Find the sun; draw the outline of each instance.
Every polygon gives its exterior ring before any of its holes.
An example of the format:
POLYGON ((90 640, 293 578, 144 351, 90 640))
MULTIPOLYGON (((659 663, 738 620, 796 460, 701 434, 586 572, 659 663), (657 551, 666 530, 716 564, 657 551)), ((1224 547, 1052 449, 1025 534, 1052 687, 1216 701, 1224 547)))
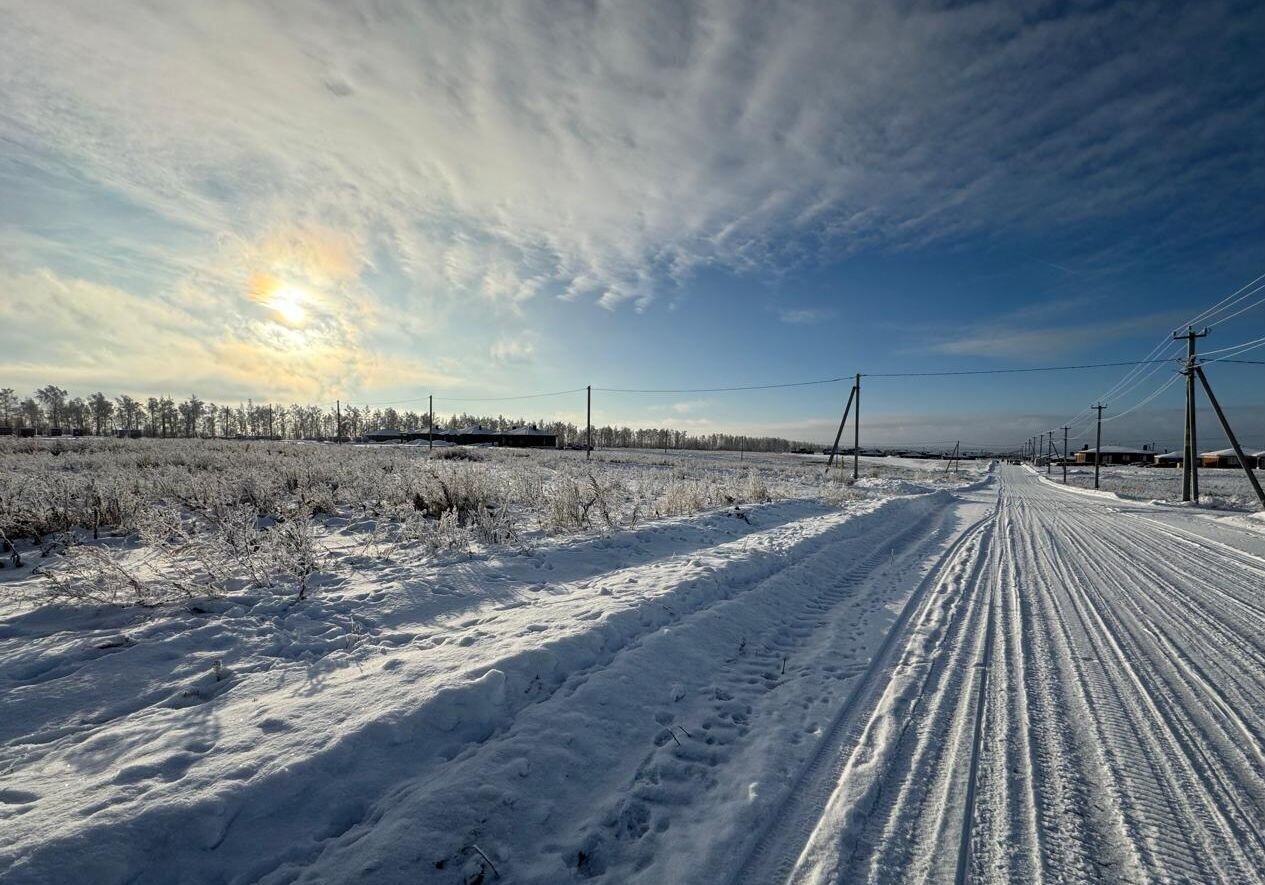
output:
POLYGON ((307 319, 307 311, 304 305, 310 300, 310 296, 302 289, 292 285, 280 285, 274 289, 265 302, 265 306, 273 310, 279 319, 286 325, 293 327, 301 327, 307 319))

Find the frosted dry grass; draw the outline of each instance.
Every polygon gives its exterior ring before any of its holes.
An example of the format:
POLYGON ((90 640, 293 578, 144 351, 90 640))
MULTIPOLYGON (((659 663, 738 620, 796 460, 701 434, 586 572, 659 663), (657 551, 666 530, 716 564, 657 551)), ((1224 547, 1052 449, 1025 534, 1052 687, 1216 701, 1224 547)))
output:
MULTIPOLYGON (((1100 488, 1129 499, 1175 503, 1181 502, 1182 470, 1173 468, 1103 467, 1100 472, 1100 488)), ((1214 468, 1201 468, 1199 475, 1201 507, 1234 511, 1255 511, 1260 508, 1256 497, 1241 469, 1214 468)), ((1093 467, 1069 468, 1069 481, 1070 485, 1093 488, 1093 467)), ((1062 481, 1061 468, 1055 468, 1050 478, 1057 483, 1062 481)), ((1257 480, 1265 480, 1265 472, 1256 470, 1257 480)))
MULTIPOLYGON (((492 545, 525 545, 543 538, 576 533, 615 532, 651 520, 793 498, 813 498, 838 506, 876 492, 871 486, 884 472, 871 466, 855 488, 842 470, 826 479, 819 464, 781 456, 671 455, 641 451, 601 452, 588 461, 581 452, 444 449, 432 454, 423 446, 339 446, 256 441, 87 439, 69 441, 0 440, 0 544, 41 558, 44 579, 38 592, 76 601, 153 604, 217 595, 249 587, 285 589, 301 599, 325 575, 407 556, 461 555, 492 545)), ((906 471, 892 469, 890 478, 906 481, 906 471)))

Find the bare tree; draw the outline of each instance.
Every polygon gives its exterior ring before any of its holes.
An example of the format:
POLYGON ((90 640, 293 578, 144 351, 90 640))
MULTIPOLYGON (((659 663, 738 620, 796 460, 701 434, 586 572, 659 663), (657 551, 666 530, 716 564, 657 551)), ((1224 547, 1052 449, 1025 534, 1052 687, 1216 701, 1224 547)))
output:
POLYGON ((215 403, 206 403, 204 406, 204 413, 201 419, 202 429, 201 433, 211 438, 216 438, 216 424, 219 411, 215 403))
POLYGON ((131 431, 137 427, 142 410, 139 402, 127 394, 117 397, 117 413, 125 431, 130 435, 131 431))
POLYGON ((0 418, 7 427, 11 425, 18 403, 17 397, 13 388, 0 388, 0 418))
POLYGON ((31 398, 27 398, 22 401, 20 407, 20 412, 23 423, 23 426, 32 428, 38 430, 43 420, 43 412, 38 402, 31 398))
POLYGON ((194 393, 188 400, 181 403, 178 408, 181 424, 183 428, 183 435, 187 437, 197 436, 198 426, 205 405, 194 393))
POLYGON ((85 430, 89 414, 89 407, 81 397, 75 397, 66 405, 66 414, 73 428, 81 432, 85 430))
POLYGON ((159 415, 161 427, 161 434, 164 438, 174 433, 177 426, 177 410, 174 402, 170 397, 164 396, 159 401, 159 415))
POLYGON ((102 392, 95 392, 89 399, 89 408, 93 418, 95 435, 100 436, 113 415, 114 411, 114 405, 102 392))
POLYGON ((60 428, 66 401, 67 391, 54 385, 48 385, 36 391, 35 398, 43 406, 44 411, 52 426, 60 428))

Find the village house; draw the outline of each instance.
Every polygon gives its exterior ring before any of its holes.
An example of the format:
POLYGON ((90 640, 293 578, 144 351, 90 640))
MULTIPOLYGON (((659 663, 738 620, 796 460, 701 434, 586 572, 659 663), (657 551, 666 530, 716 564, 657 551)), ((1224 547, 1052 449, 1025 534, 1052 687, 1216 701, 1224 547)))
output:
MULTIPOLYGON (((1101 457, 1100 465, 1105 466, 1140 464, 1148 464, 1155 454, 1148 448, 1134 448, 1122 446, 1103 445, 1099 450, 1101 457)), ((1087 445, 1075 453, 1075 464, 1080 465, 1094 465, 1096 450, 1087 445)))

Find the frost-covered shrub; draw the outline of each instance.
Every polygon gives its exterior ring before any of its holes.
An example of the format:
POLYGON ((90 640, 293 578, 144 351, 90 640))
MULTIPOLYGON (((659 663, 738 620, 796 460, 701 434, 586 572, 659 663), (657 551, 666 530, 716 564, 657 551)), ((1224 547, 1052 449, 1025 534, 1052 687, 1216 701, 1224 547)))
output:
MULTIPOLYGON (((61 565, 42 565, 65 596, 149 604, 252 587, 306 590, 315 572, 360 566, 366 557, 424 555, 472 550, 484 545, 529 542, 540 535, 625 529, 649 518, 692 515, 701 511, 806 496, 842 504, 877 492, 840 483, 840 471, 824 480, 821 463, 777 456, 746 456, 618 451, 583 453, 546 450, 440 449, 433 456, 425 446, 344 446, 222 440, 0 439, 0 539, 47 546, 50 564, 66 549, 61 565), (358 524, 364 529, 333 531, 331 527, 358 524)), ((932 471, 868 466, 866 470, 931 485, 932 471)))
POLYGON ((430 457, 435 460, 460 461, 466 461, 479 462, 484 460, 484 456, 479 450, 468 448, 464 446, 443 447, 430 453, 430 457))
POLYGON ((772 500, 771 493, 759 472, 751 469, 747 474, 742 490, 744 500, 748 503, 766 503, 772 500))
POLYGON ((267 550, 276 573, 293 579, 298 589, 298 598, 302 600, 306 596, 309 578, 320 570, 321 557, 317 547, 316 532, 310 509, 302 507, 275 525, 267 533, 267 550))
POLYGON ((442 464, 417 471, 412 477, 412 505, 415 510, 435 518, 450 512, 454 512, 461 525, 471 524, 481 510, 497 509, 501 506, 500 490, 487 473, 479 472, 464 465, 442 464))
POLYGON ((672 516, 687 515, 707 509, 714 500, 706 482, 681 476, 673 476, 656 500, 656 511, 663 516, 672 516))

